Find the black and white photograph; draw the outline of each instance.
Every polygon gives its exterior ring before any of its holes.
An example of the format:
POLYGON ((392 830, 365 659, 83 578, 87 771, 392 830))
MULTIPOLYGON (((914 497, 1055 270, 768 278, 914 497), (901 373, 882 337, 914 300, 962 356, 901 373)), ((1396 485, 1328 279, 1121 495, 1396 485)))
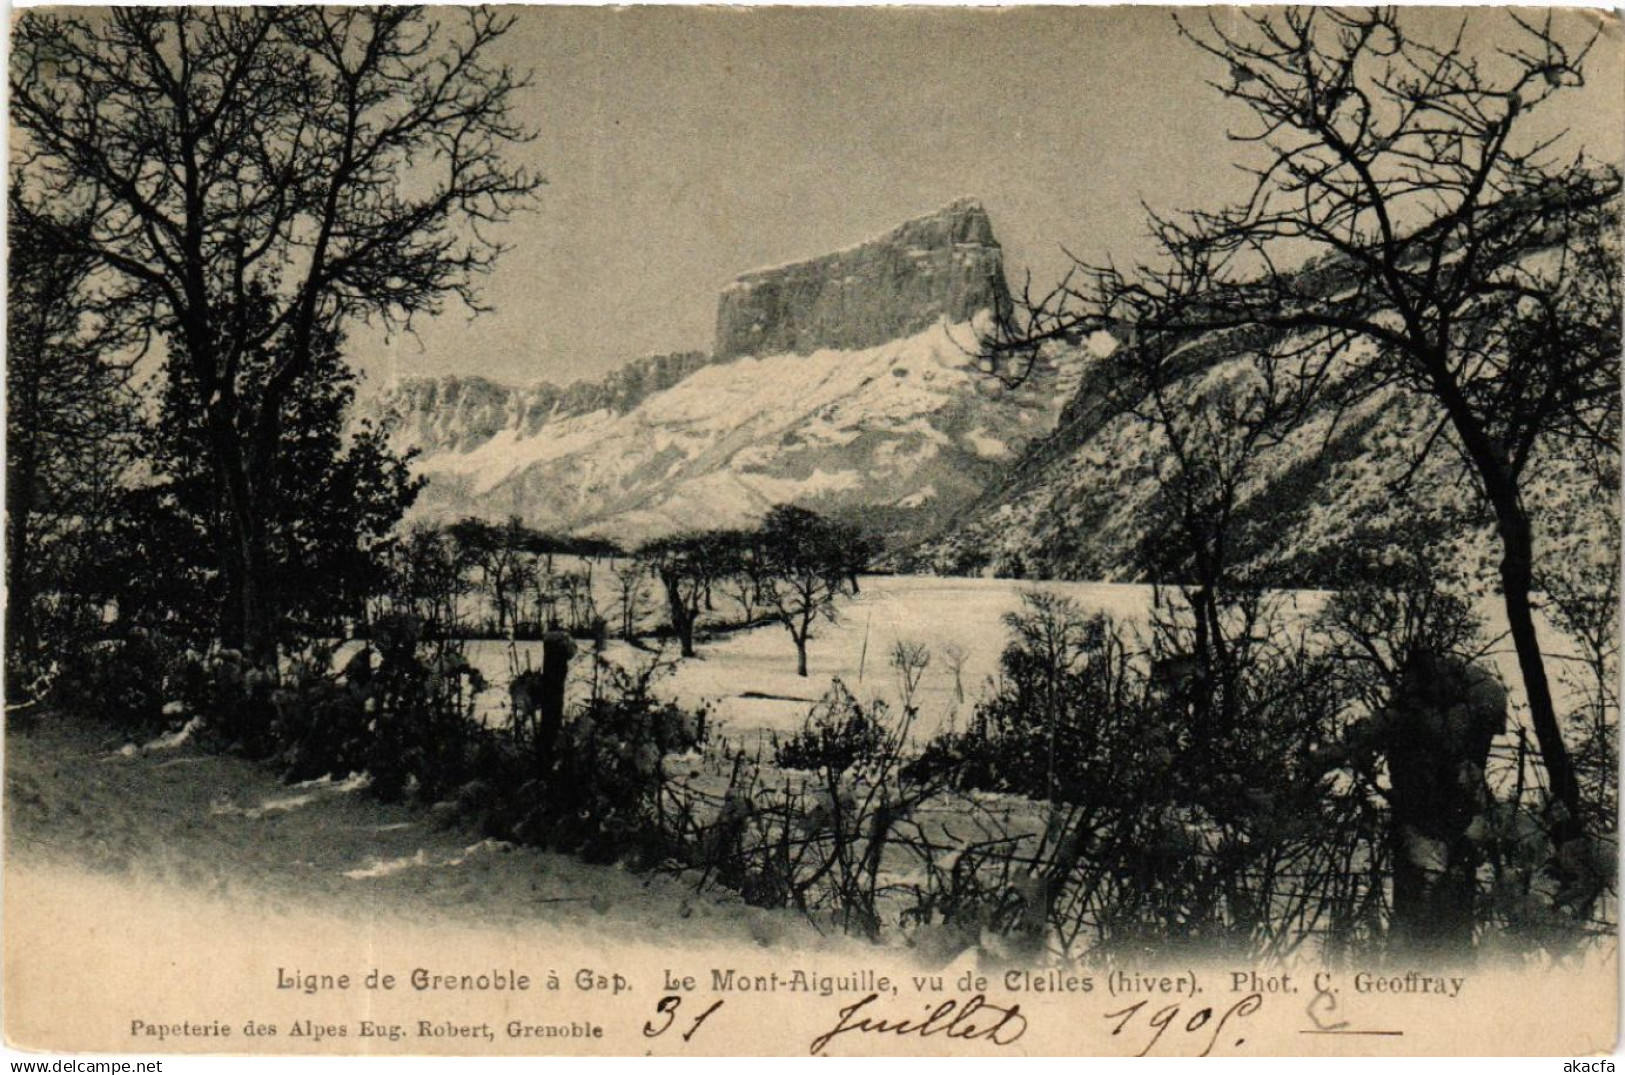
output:
POLYGON ((9 26, 5 275, 4 1030, 11 1049, 76 1054, 468 1055, 1608 1055, 1618 1039, 1620 476, 1625 35, 1616 10, 1561 8, 241 6, 19 7, 9 26))

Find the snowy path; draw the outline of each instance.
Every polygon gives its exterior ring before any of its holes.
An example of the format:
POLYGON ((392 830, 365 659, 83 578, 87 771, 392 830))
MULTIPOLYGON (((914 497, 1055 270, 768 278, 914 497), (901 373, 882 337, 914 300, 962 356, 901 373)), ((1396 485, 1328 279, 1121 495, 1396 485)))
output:
POLYGON ((674 879, 585 864, 570 857, 496 843, 458 829, 442 828, 425 810, 382 804, 341 781, 293 788, 279 783, 268 770, 240 759, 205 753, 189 744, 130 752, 111 730, 47 714, 37 729, 6 734, 6 861, 9 883, 32 870, 53 875, 64 871, 115 884, 181 890, 231 909, 296 910, 349 918, 503 927, 545 923, 571 933, 629 934, 651 943, 678 939, 822 947, 821 937, 791 914, 760 911, 720 895, 697 894, 674 879))

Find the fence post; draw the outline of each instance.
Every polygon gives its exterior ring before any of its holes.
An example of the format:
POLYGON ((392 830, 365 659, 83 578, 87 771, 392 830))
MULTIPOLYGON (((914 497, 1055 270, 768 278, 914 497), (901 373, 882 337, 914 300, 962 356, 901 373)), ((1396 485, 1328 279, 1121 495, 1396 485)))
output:
POLYGON ((543 634, 543 653, 538 707, 540 714, 537 739, 538 764, 544 773, 551 770, 556 740, 563 722, 568 666, 577 649, 570 634, 555 625, 543 634))

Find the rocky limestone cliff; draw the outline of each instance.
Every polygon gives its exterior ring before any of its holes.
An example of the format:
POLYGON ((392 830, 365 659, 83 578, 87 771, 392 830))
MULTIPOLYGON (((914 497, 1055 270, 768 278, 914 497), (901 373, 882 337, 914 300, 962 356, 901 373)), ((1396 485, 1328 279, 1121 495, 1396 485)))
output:
POLYGON ((385 418, 398 442, 426 452, 464 452, 477 447, 505 430, 520 436, 534 436, 548 423, 598 411, 625 414, 651 395, 671 387, 712 360, 698 351, 643 357, 613 371, 598 381, 578 381, 562 388, 545 382, 519 387, 499 384, 478 376, 452 376, 402 379, 373 403, 373 412, 385 418))
POLYGON ((516 513, 538 528, 600 535, 626 543, 681 530, 751 523, 775 504, 792 503, 858 518, 901 546, 943 531, 1037 439, 1053 430, 1062 405, 1076 394, 1077 362, 1042 363, 1027 383, 1014 391, 977 368, 975 316, 1009 302, 1000 251, 983 208, 963 200, 862 246, 781 269, 749 273, 722 296, 717 355, 679 354, 639 360, 598 382, 509 388, 474 376, 402 381, 374 403, 370 413, 385 420, 398 447, 418 449, 413 468, 429 481, 413 510, 416 518, 445 521, 468 515, 497 519, 516 513))
POLYGON ((789 265, 745 273, 723 291, 719 302, 715 350, 719 359, 754 354, 808 353, 821 349, 861 349, 913 335, 940 321, 965 323, 982 311, 1005 308, 1009 301, 1001 250, 986 212, 977 200, 961 199, 932 214, 905 223, 883 237, 846 250, 789 265))

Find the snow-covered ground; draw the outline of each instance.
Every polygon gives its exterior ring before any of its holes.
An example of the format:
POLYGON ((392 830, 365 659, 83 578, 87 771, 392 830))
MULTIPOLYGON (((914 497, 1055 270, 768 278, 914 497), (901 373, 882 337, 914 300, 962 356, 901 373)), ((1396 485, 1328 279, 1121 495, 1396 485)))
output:
MULTIPOLYGON (((1126 622, 1143 622, 1151 598, 1148 586, 913 576, 876 576, 860 579, 860 594, 840 600, 836 622, 818 622, 808 646, 808 677, 796 674, 796 651, 789 632, 775 623, 701 639, 696 658, 677 661, 674 671, 658 679, 660 694, 691 706, 705 705, 727 734, 738 736, 798 729, 809 708, 838 677, 860 701, 883 700, 897 712, 902 689, 890 656, 898 642, 925 646, 931 660, 920 679, 915 700, 921 714, 915 732, 924 738, 966 715, 997 669, 1007 632, 1001 617, 1020 608, 1022 592, 1036 588, 1063 594, 1087 611, 1105 611, 1126 622), (964 655, 956 678, 953 655, 956 650, 964 655)), ((481 700, 481 709, 500 721, 511 668, 541 667, 540 642, 468 641, 465 653, 493 686, 481 700)), ((655 654, 612 641, 605 657, 629 668, 654 659, 655 654)), ((571 689, 584 695, 590 688, 590 665, 582 659, 575 666, 571 689)), ((659 658, 671 662, 676 656, 675 645, 669 643, 659 658)))
MULTIPOLYGON (((134 746, 107 726, 47 712, 30 731, 9 730, 5 740, 7 898, 20 876, 99 876, 165 893, 185 889, 247 916, 299 907, 361 923, 399 922, 564 929, 572 936, 637 937, 652 944, 714 940, 748 944, 784 941, 816 949, 830 944, 794 915, 749 908, 727 893, 700 892, 674 877, 585 864, 573 857, 486 839, 421 807, 383 803, 364 793, 365 776, 283 785, 271 768, 181 742, 157 740, 134 746)), ((42 899, 22 907, 36 917, 50 910, 42 899)))
MULTIPOLYGON (((924 740, 949 725, 961 725, 997 669, 1007 635, 1002 616, 1020 609, 1022 592, 1034 586, 1008 580, 899 576, 862 579, 860 595, 841 601, 838 622, 818 624, 808 647, 809 676, 796 675, 796 652, 790 635, 782 626, 770 625, 729 636, 701 648, 698 659, 683 662, 664 687, 674 699, 705 703, 730 732, 745 735, 761 731, 792 731, 799 728, 809 708, 837 677, 861 701, 884 700, 895 715, 900 711, 901 682, 891 657, 897 643, 924 646, 931 659, 920 678, 914 701, 919 710, 914 733, 924 740), (953 654, 963 654, 956 685, 953 654)), ((1125 621, 1143 620, 1149 602, 1147 588, 1107 584, 1045 583, 1042 588, 1069 596, 1087 611, 1105 611, 1125 621)))
MULTIPOLYGON (((883 700, 898 713, 901 683, 890 658, 897 642, 923 645, 931 656, 914 697, 919 711, 913 734, 922 740, 949 726, 961 727, 997 670, 1009 634, 1002 617, 1019 609, 1023 592, 1040 590, 1066 596, 1086 612, 1104 612, 1133 629, 1145 628, 1152 600, 1152 588, 1144 585, 918 576, 875 576, 862 578, 860 595, 841 599, 837 622, 818 624, 809 646, 809 676, 797 676, 794 645, 786 630, 775 623, 700 640, 696 658, 676 662, 675 671, 657 681, 659 693, 690 706, 706 705, 721 732, 737 740, 798 729, 810 708, 838 677, 860 701, 883 700), (964 655, 956 678, 952 654, 964 655)), ((540 642, 467 642, 467 654, 493 685, 480 700, 488 720, 504 721, 510 667, 541 667, 540 642)), ((1522 690, 1511 646, 1503 639, 1492 656, 1516 703, 1522 690)), ((1283 596, 1288 613, 1311 616, 1325 599, 1324 593, 1307 591, 1283 596)), ((629 668, 652 659, 652 654, 612 641, 605 656, 629 668)), ((583 657, 573 667, 572 690, 580 697, 590 689, 591 664, 583 657)), ((1504 633, 1504 619, 1494 601, 1481 608, 1491 639, 1504 633)), ((1542 637, 1550 653, 1566 652, 1569 647, 1557 632, 1543 625, 1542 637)), ((666 662, 676 659, 675 646, 668 646, 661 655, 666 662)))

